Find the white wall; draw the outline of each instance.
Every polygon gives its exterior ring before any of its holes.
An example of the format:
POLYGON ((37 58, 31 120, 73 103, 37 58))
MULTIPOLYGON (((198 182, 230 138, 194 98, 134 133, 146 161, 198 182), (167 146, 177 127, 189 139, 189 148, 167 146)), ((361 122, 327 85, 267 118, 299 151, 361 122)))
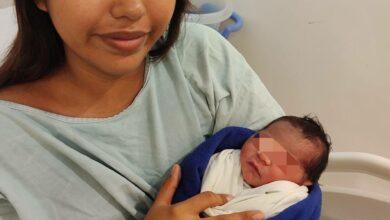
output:
POLYGON ((10 2, 3 2, 1 3, 0 4, 0 63, 2 63, 3 58, 11 42, 12 42, 16 35, 17 30, 17 26, 16 21, 14 9, 13 7, 2 8, 2 6, 6 6, 10 2))
POLYGON ((1 0, 0 3, 0 8, 4 8, 9 6, 13 4, 13 0, 1 0))
MULTIPOLYGON (((373 153, 390 158, 390 115, 390 1, 385 0, 234 0, 235 9, 244 17, 245 25, 242 31, 232 35, 231 41, 244 55, 253 68, 257 71, 272 94, 284 108, 287 114, 300 115, 311 112, 316 114, 332 138, 334 151, 359 151, 373 153)), ((370 189, 377 178, 368 178, 364 175, 353 175, 335 174, 330 176, 327 181, 338 184, 342 182, 349 185, 370 189)), ((390 184, 382 182, 381 186, 374 188, 379 192, 386 189, 390 193, 390 184)))

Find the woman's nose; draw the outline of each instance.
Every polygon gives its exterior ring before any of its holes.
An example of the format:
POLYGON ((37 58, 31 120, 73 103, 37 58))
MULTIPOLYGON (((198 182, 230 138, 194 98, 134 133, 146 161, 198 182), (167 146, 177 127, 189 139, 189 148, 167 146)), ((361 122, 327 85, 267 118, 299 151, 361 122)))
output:
POLYGON ((146 11, 145 4, 144 6, 143 0, 116 0, 111 12, 113 16, 113 17, 118 18, 125 17, 129 19, 134 21, 138 20, 143 16, 145 15, 146 11))
POLYGON ((267 166, 271 165, 271 161, 267 155, 260 151, 259 152, 258 150, 257 155, 260 160, 261 161, 267 166))

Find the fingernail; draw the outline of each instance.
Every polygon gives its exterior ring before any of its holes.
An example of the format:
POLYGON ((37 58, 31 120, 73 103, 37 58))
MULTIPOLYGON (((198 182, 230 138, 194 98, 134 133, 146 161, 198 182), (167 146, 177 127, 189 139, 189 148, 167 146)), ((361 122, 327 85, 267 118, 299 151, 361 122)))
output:
POLYGON ((174 165, 171 170, 171 176, 174 174, 177 168, 177 164, 174 164, 174 165))
POLYGON ((263 220, 263 215, 261 214, 257 214, 253 216, 252 219, 255 220, 263 220))

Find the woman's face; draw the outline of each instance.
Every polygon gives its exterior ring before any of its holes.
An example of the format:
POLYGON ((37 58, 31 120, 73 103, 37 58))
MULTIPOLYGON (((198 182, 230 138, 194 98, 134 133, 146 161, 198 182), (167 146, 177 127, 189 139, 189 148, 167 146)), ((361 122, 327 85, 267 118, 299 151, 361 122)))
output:
POLYGON ((240 158, 241 168, 243 177, 246 182, 253 187, 257 187, 278 180, 286 180, 300 184, 309 185, 310 181, 305 180, 306 176, 302 163, 303 159, 303 154, 307 154, 304 157, 311 158, 310 154, 303 153, 293 148, 300 148, 301 145, 307 145, 307 143, 299 141, 301 134, 299 133, 286 122, 276 122, 275 124, 248 139, 243 146, 241 151, 240 158))
POLYGON ((76 62, 86 64, 87 68, 96 69, 110 75, 124 75, 139 70, 144 63, 144 59, 155 43, 162 35, 167 28, 174 11, 176 0, 36 0, 37 6, 42 10, 48 12, 57 31, 63 40, 66 54, 68 62, 76 62), (118 34, 114 32, 124 32, 118 34))

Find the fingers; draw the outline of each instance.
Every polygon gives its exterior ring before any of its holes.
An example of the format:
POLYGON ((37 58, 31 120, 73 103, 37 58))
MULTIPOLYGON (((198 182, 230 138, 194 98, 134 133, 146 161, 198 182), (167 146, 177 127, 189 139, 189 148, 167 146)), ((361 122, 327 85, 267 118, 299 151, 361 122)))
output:
POLYGON ((160 189, 160 190, 155 200, 154 204, 157 205, 170 205, 172 201, 172 199, 179 183, 181 175, 180 170, 180 166, 177 164, 175 164, 172 169, 170 177, 167 178, 160 189))
POLYGON ((232 197, 228 195, 222 194, 217 194, 207 191, 209 192, 203 192, 191 198, 180 203, 178 204, 183 207, 182 208, 190 213, 195 214, 197 214, 201 212, 210 207, 213 207, 222 205, 226 203, 230 200, 232 199, 232 197))
POLYGON ((245 212, 234 213, 232 214, 226 215, 222 215, 211 217, 206 218, 204 219, 211 220, 261 220, 265 219, 263 213, 259 211, 247 211, 245 212))

